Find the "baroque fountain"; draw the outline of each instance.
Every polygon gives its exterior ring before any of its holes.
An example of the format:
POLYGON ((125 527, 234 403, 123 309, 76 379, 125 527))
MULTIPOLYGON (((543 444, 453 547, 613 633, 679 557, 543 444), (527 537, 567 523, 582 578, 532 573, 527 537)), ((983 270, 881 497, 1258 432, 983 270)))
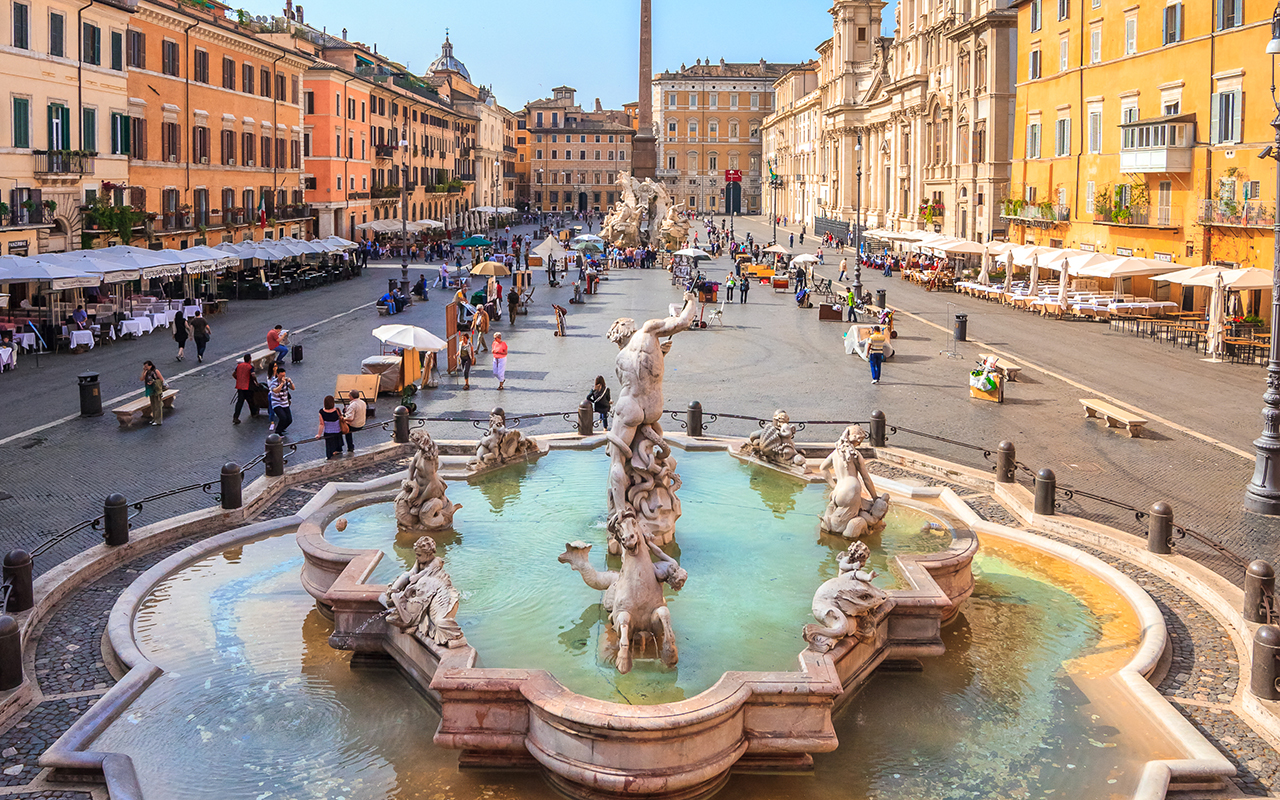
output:
POLYGON ((139 579, 113 610, 110 644, 138 680, 108 696, 93 747, 130 756, 148 797, 179 797, 186 755, 224 796, 271 797, 551 797, 547 787, 520 774, 539 774, 560 794, 578 798, 700 798, 732 784, 744 800, 786 795, 805 798, 1038 796, 1046 788, 1081 796, 1149 794, 1152 777, 1192 774, 1205 786, 1225 771, 1142 676, 1154 668, 1159 614, 1136 586, 1074 550, 978 519, 954 491, 871 474, 862 428, 849 425, 832 445, 797 442, 798 426, 780 409, 751 436, 731 441, 670 434, 662 430, 664 361, 676 334, 688 328, 696 306, 688 295, 680 313, 640 324, 621 318, 609 330, 621 389, 611 427, 601 435, 528 437, 495 408, 478 442, 435 441, 424 427, 412 431, 406 471, 353 484, 329 482, 293 516, 236 529, 169 557, 139 579), (792 780, 817 771, 821 783, 792 780))

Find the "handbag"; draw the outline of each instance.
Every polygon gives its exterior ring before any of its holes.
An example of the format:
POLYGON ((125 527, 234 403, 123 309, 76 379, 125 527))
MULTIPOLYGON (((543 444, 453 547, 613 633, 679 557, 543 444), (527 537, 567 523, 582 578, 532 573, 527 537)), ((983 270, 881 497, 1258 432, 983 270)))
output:
POLYGON ((341 414, 339 419, 340 427, 340 431, 342 434, 346 434, 350 433, 350 426, 348 420, 341 414))

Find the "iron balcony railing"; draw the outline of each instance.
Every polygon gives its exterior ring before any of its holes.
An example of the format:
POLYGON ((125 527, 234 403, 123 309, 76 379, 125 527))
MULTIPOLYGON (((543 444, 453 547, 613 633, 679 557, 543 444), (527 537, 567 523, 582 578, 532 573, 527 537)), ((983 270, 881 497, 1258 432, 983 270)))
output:
POLYGON ((1045 206, 1027 203, 1021 206, 1007 206, 1002 209, 1001 218, 1014 222, 1045 223, 1051 223, 1066 222, 1070 220, 1070 206, 1056 204, 1045 206))
POLYGON ((95 161, 93 154, 67 150, 60 150, 40 151, 34 151, 35 160, 34 173, 48 175, 90 175, 94 173, 95 161))
POLYGON ((1169 207, 1158 207, 1153 209, 1149 207, 1140 209, 1130 208, 1095 210, 1093 217, 1096 223, 1120 226, 1169 228, 1180 227, 1181 218, 1180 209, 1169 207))
POLYGON ((1201 204, 1198 220, 1199 224, 1235 227, 1273 227, 1275 223, 1275 209, 1272 203, 1248 202, 1224 202, 1220 200, 1203 200, 1201 204))

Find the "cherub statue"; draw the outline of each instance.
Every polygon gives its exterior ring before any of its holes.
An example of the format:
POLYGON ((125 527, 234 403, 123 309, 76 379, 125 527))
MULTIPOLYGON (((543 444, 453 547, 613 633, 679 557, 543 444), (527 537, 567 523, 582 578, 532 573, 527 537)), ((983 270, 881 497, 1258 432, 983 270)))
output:
POLYGON ((741 447, 740 452, 744 455, 752 456, 785 467, 804 467, 806 462, 805 458, 794 445, 794 437, 798 428, 790 422, 789 416, 784 410, 777 410, 771 421, 767 423, 758 431, 752 433, 741 447))
POLYGON ((837 559, 840 575, 824 582, 815 593, 812 606, 813 617, 821 624, 809 624, 804 627, 803 637, 811 650, 821 653, 829 652, 842 639, 852 636, 863 642, 874 635, 874 630, 867 623, 867 616, 888 601, 887 593, 871 584, 878 573, 862 571, 870 552, 865 542, 855 541, 837 559))
POLYGON ((820 521, 820 529, 824 532, 855 539, 882 531, 885 526, 884 519, 889 507, 889 494, 877 495, 872 478, 858 450, 867 435, 859 425, 850 425, 842 434, 833 451, 819 467, 819 471, 832 471, 828 481, 832 488, 827 507, 820 521))
POLYGON ((416 564, 398 578, 378 600, 390 611, 387 618, 389 623, 409 634, 420 634, 437 644, 449 647, 460 647, 466 644, 464 634, 454 618, 460 596, 444 569, 442 560, 436 556, 436 545, 432 537, 424 536, 415 541, 416 564))
POLYGON ((410 438, 417 448, 410 465, 408 475, 401 485, 401 489, 394 502, 395 514, 400 527, 411 530, 443 530, 451 527, 454 514, 462 506, 451 504, 445 494, 447 484, 439 475, 439 448, 426 430, 420 427, 410 434, 410 438))
POLYGON ((518 431, 506 427, 505 411, 500 406, 490 411, 489 428, 479 441, 475 458, 467 464, 473 470, 504 464, 518 459, 531 452, 537 452, 537 444, 518 431))

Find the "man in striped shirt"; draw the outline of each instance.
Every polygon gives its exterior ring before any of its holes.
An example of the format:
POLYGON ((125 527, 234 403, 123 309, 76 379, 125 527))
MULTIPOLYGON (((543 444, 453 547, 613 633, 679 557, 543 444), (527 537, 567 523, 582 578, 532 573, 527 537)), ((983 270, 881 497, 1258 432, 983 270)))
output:
POLYGON ((879 326, 874 326, 872 332, 867 341, 867 353, 870 366, 873 384, 879 384, 886 340, 879 326))

